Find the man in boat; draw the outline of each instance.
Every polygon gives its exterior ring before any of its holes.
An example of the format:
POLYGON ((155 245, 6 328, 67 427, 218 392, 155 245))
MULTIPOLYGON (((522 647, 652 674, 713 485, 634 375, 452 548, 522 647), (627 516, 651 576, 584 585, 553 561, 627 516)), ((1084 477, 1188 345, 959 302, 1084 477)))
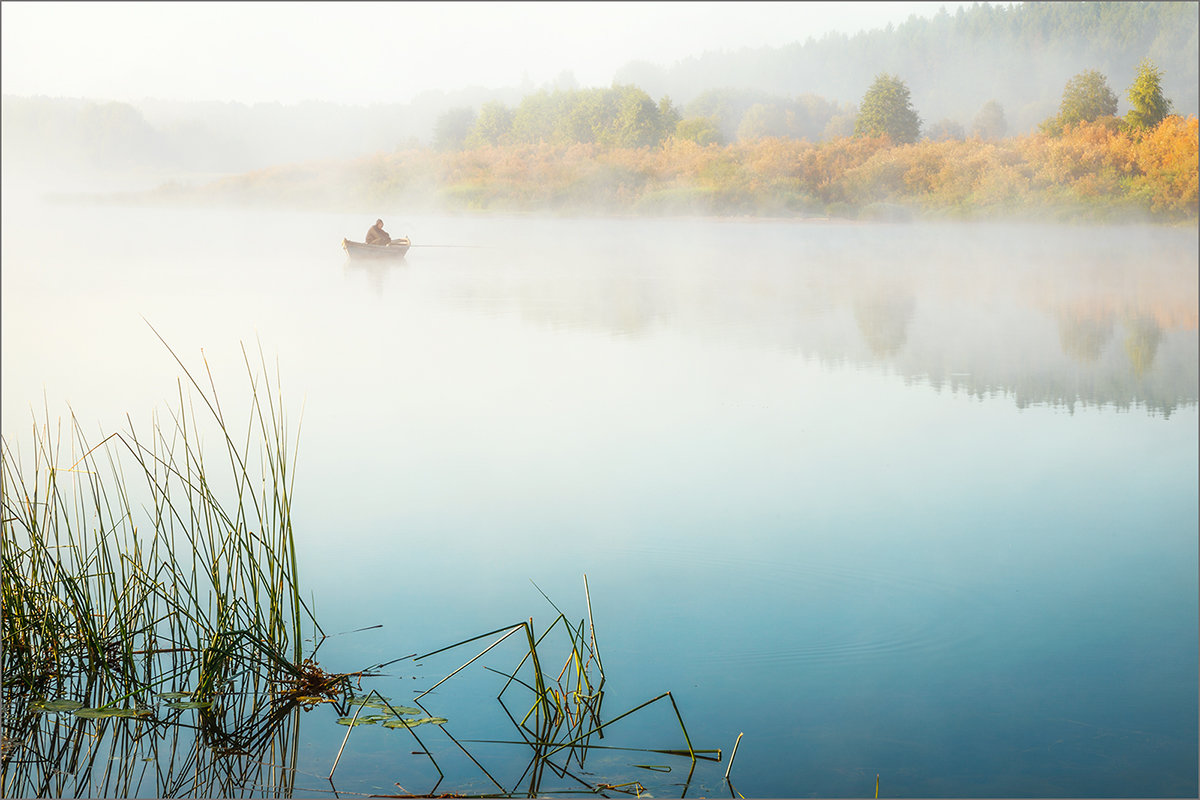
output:
POLYGON ((374 225, 368 230, 365 240, 366 244, 375 245, 388 245, 391 241, 391 236, 384 231, 382 219, 377 219, 374 225))

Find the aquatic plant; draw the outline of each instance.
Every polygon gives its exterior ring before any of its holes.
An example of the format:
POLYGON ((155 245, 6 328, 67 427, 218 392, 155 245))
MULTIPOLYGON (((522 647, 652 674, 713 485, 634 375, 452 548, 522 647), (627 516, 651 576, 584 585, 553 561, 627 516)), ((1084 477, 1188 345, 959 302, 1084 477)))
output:
MULTIPOLYGON (((206 361, 207 390, 168 347, 183 371, 169 422, 156 418, 144 433, 132 426, 92 443, 78 418, 35 421, 27 459, 5 437, 0 442, 2 517, 0 572, 4 613, 0 618, 4 695, 0 788, 4 795, 124 794, 150 779, 158 796, 215 792, 230 797, 257 780, 243 758, 272 745, 283 754, 293 713, 341 692, 349 677, 328 674, 302 654, 305 628, 321 631, 300 593, 291 508, 295 464, 281 398, 268 379, 260 350, 258 371, 242 348, 252 397, 247 415, 236 425, 220 404, 206 361), (204 435, 216 431, 217 447, 205 447, 204 435), (186 765, 180 773, 170 767, 177 756, 186 765)), ((275 780, 290 781, 290 771, 282 770, 275 780)))
MULTIPOLYGON (((604 782, 591 779, 584 762, 592 750, 620 750, 690 759, 685 791, 698 761, 721 761, 721 751, 695 749, 671 691, 609 718, 602 713, 605 677, 595 632, 586 577, 587 618, 574 623, 559 609, 550 626, 538 633, 530 618, 409 659, 429 659, 492 638, 483 650, 402 706, 373 691, 356 695, 350 680, 375 676, 395 660, 352 673, 328 673, 313 659, 326 637, 301 595, 291 508, 296 463, 276 378, 273 386, 260 352, 257 366, 242 349, 252 402, 238 421, 221 406, 207 361, 205 388, 169 348, 183 372, 168 422, 156 417, 146 431, 129 428, 90 441, 79 419, 35 421, 27 458, 5 437, 0 439, 0 572, 4 613, 0 618, 4 690, 0 796, 247 796, 294 794, 300 712, 331 703, 348 729, 329 772, 330 783, 353 730, 362 724, 408 732, 435 768, 438 786, 446 776, 420 731, 439 731, 487 777, 491 796, 539 795, 559 781, 576 793, 645 793, 642 781, 604 782), (521 643, 516 667, 503 671, 485 667, 505 679, 495 698, 517 734, 512 740, 461 740, 450 734, 450 720, 427 709, 429 695, 509 639, 521 643), (670 704, 682 735, 681 747, 651 750, 599 744, 613 724, 663 700, 670 704), (528 759, 520 776, 506 787, 465 745, 484 742, 523 748, 506 766, 528 759), (317 644, 305 658, 305 630, 317 644), (215 431, 216 447, 204 442, 215 431)), ((634 764, 619 768, 669 772, 666 766, 634 764)))
POLYGON ((374 690, 349 700, 347 705, 358 705, 355 715, 338 718, 337 723, 349 726, 331 769, 330 782, 355 727, 374 724, 407 729, 421 748, 415 752, 428 757, 437 774, 436 784, 422 794, 394 796, 434 796, 447 777, 434 754, 413 728, 430 723, 465 756, 491 788, 483 792, 463 792, 472 782, 469 775, 454 775, 455 797, 523 797, 553 794, 601 794, 607 792, 642 795, 648 790, 641 779, 612 784, 615 772, 625 776, 631 772, 671 773, 671 766, 631 763, 606 766, 608 781, 599 781, 588 772, 587 757, 595 751, 653 754, 688 759, 689 770, 683 785, 685 795, 699 761, 721 762, 721 749, 695 749, 673 695, 670 690, 612 717, 602 713, 606 679, 594 628, 590 592, 584 575, 587 617, 574 623, 547 597, 557 616, 539 633, 530 619, 484 633, 433 651, 395 661, 423 661, 490 639, 490 644, 412 699, 413 707, 399 706, 374 690), (482 664, 482 668, 503 679, 496 696, 503 716, 509 720, 516 735, 509 739, 458 738, 451 733, 452 721, 435 715, 426 706, 432 693, 511 638, 520 656, 515 666, 505 671, 482 664), (601 743, 611 725, 661 701, 669 703, 683 738, 675 748, 626 747, 601 743), (467 749, 469 745, 502 745, 525 751, 505 759, 506 768, 525 762, 519 777, 506 783, 496 776, 501 771, 467 749), (407 722, 406 715, 426 715, 407 722), (363 714, 364 708, 384 713, 363 714))

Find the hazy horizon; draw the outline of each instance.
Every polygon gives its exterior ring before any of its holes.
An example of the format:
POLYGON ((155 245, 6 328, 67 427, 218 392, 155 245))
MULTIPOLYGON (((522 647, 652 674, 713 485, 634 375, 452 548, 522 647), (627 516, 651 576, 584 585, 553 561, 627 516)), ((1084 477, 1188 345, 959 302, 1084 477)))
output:
POLYGON ((156 100, 294 104, 312 100, 357 105, 410 102, 424 92, 519 87, 534 89, 568 77, 579 86, 609 86, 620 68, 638 60, 666 68, 681 60, 714 52, 781 46, 834 33, 849 35, 967 6, 966 2, 790 2, 376 3, 249 3, 5 2, 0 6, 3 56, 0 85, 3 95, 64 97, 125 102, 156 100))

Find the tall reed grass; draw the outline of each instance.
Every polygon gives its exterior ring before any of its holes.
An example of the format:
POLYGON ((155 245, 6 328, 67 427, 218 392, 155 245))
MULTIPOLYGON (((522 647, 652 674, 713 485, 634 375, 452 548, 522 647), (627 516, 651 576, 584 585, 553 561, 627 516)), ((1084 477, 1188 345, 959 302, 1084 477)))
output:
POLYGON ((291 510, 296 458, 277 380, 272 386, 261 351, 256 366, 242 347, 252 401, 238 422, 220 404, 207 360, 204 387, 172 351, 183 370, 174 407, 140 431, 128 416, 126 430, 92 438, 72 411, 67 419, 36 419, 24 453, 5 436, 0 442, 2 654, 4 701, 1 788, 3 795, 124 794, 149 778, 160 797, 215 788, 228 797, 247 784, 246 766, 227 760, 266 747, 285 748, 279 737, 289 716, 307 701, 338 693, 346 677, 327 675, 303 656, 304 631, 321 632, 301 595, 291 510), (168 724, 176 747, 183 729, 195 741, 183 772, 174 771, 160 749, 168 724), (101 748, 111 754, 96 772, 101 748))
MULTIPOLYGON (((167 346, 182 371, 172 408, 139 430, 128 416, 125 430, 91 437, 73 412, 63 421, 44 411, 20 445, 0 436, 0 558, 3 727, 0 742, 0 796, 291 796, 296 789, 299 713, 329 701, 340 714, 357 704, 328 777, 329 783, 365 704, 385 712, 361 721, 405 728, 432 762, 440 784, 445 774, 414 728, 432 722, 488 779, 488 796, 536 796, 545 793, 644 794, 641 781, 597 782, 584 763, 592 750, 629 750, 690 758, 685 795, 698 759, 720 762, 721 750, 695 750, 673 696, 669 691, 611 718, 602 715, 605 680, 586 582, 587 618, 574 624, 561 610, 541 633, 527 620, 412 658, 425 659, 492 637, 489 646, 413 699, 419 701, 507 640, 522 642, 516 668, 495 672, 504 679, 496 699, 515 729, 514 739, 490 744, 521 745, 528 758, 520 777, 506 787, 466 747, 472 740, 455 739, 440 716, 406 717, 416 710, 352 693, 351 678, 370 677, 391 661, 353 674, 328 674, 313 660, 324 636, 301 592, 291 507, 296 469, 295 432, 288 427, 277 369, 272 383, 261 349, 256 364, 242 348, 251 401, 241 415, 222 407, 207 360, 201 382, 167 346), (662 700, 670 701, 684 747, 650 750, 598 744, 612 724, 662 700), (304 657, 305 631, 316 644, 304 657)), ((634 763, 635 769, 671 770, 634 763)))

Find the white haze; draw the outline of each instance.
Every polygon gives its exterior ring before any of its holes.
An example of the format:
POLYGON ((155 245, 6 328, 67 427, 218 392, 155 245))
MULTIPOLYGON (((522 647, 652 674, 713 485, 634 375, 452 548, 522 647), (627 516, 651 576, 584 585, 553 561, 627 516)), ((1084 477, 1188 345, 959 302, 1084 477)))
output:
POLYGON ((0 83, 4 95, 66 97, 135 102, 146 100, 295 103, 313 100, 347 104, 406 103, 426 91, 452 91, 466 88, 539 87, 567 77, 578 86, 609 86, 620 67, 637 60, 668 68, 681 59, 743 48, 776 47, 837 32, 849 35, 868 30, 971 4, 959 2, 517 2, 510 3, 254 2, 108 3, 6 2, 0 5, 2 41, 0 83))

